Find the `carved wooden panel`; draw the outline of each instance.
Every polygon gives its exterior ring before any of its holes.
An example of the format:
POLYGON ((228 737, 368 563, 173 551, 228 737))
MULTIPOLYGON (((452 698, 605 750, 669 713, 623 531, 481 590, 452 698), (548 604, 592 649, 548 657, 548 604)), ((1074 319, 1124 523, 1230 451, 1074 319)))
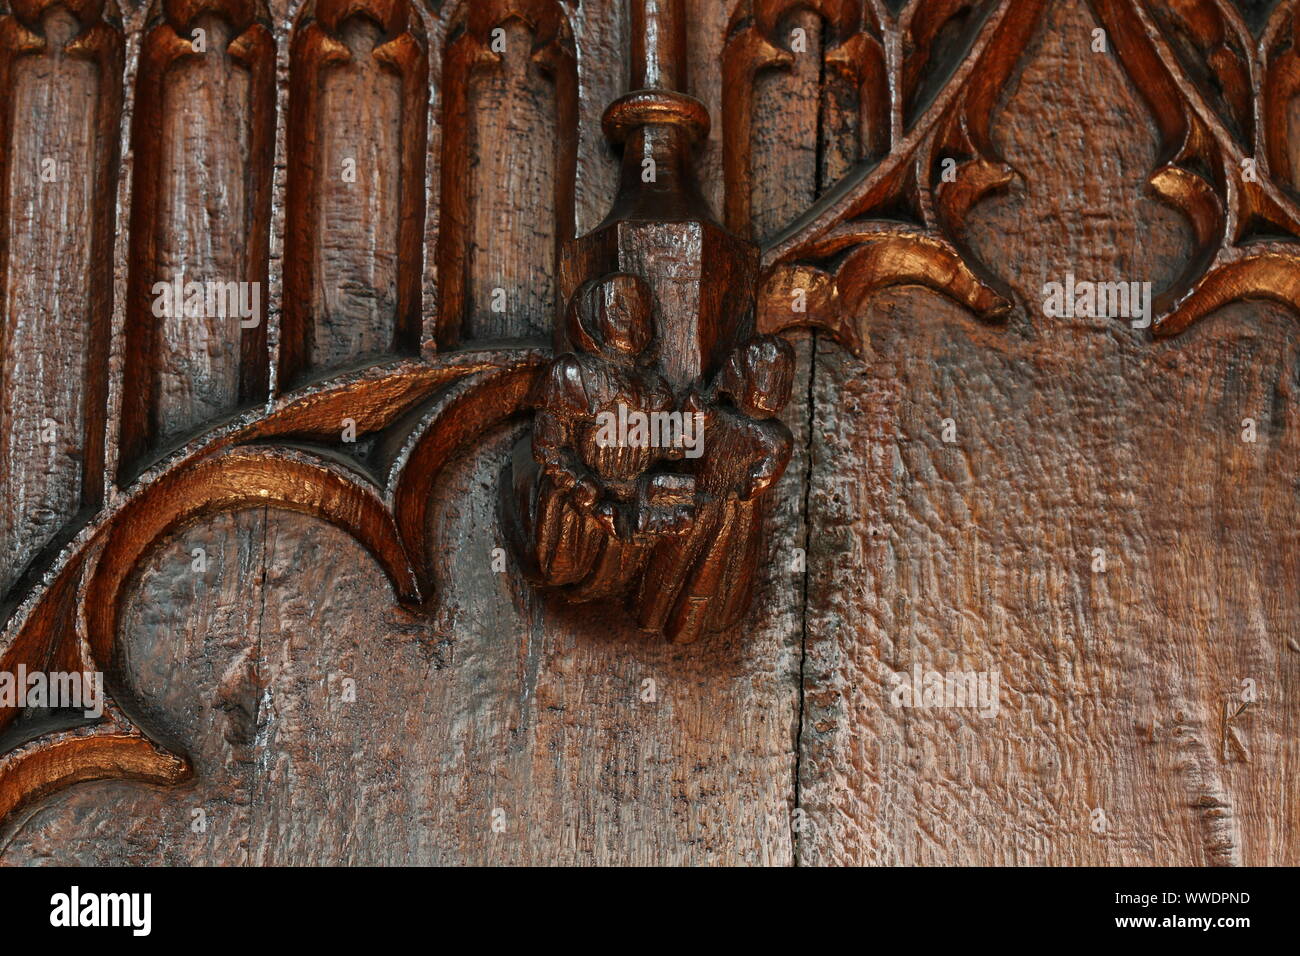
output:
POLYGON ((1295 864, 1297 669, 1300 665, 1300 447, 1292 401, 1300 385, 1296 2, 1110 0, 375 0, 11 3, 0 23, 0 363, 0 590, 0 859, 7 863, 488 863, 1295 864), (103 674, 102 714, 62 699, 17 697, 18 675, 103 674))

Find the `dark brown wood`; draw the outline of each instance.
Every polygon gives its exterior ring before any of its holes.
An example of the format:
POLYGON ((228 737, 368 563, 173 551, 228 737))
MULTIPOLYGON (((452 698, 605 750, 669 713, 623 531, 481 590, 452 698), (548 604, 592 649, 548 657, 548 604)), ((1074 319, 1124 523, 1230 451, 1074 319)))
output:
POLYGON ((784 425, 769 420, 790 400, 794 358, 789 345, 776 338, 751 338, 756 249, 722 230, 712 219, 698 188, 691 148, 708 134, 709 118, 704 105, 674 87, 686 80, 685 6, 678 0, 635 0, 632 5, 632 90, 609 106, 603 124, 609 139, 623 148, 622 179, 610 214, 596 231, 564 247, 561 268, 568 281, 589 277, 572 295, 565 323, 556 327, 556 358, 539 381, 530 403, 537 411, 533 436, 522 442, 503 478, 503 521, 526 576, 578 602, 627 602, 641 628, 686 643, 736 625, 748 609, 762 543, 762 495, 780 478, 790 458, 792 436, 784 425))
POLYGON ((0 859, 7 863, 1296 863, 1295 704, 1300 565, 1296 496, 1297 256, 1295 0, 1262 6, 1218 0, 739 0, 494 0, 488 3, 161 3, 153 10, 17 0, 0 20, 0 82, 16 91, 0 114, 0 268, 5 614, 0 669, 104 671, 110 698, 98 722, 9 706, 0 711, 0 859), (258 327, 154 322, 151 282, 176 263, 264 284, 258 327), (619 408, 701 415, 704 456, 676 448, 600 448, 597 414, 619 408), (893 683, 913 670, 999 674, 998 713, 894 705, 893 683), (1044 305, 1064 277, 1152 281, 1152 325, 1044 305), (68 165, 51 191, 31 156, 49 149, 68 165), (58 422, 55 454, 24 436, 46 416, 58 422), (354 184, 332 169, 352 149, 361 168, 354 184))
POLYGON ((152 12, 140 55, 131 138, 136 159, 130 227, 131 268, 127 293, 120 464, 124 480, 152 453, 232 411, 266 399, 270 380, 266 312, 272 150, 276 117, 274 101, 274 44, 262 0, 166 0, 152 12), (257 308, 244 318, 229 303, 190 314, 191 289, 206 289, 239 283, 239 302, 257 308), (163 302, 159 290, 169 285, 184 289, 184 308, 176 294, 163 302))
POLYGON ((0 512, 0 593, 7 591, 40 550, 59 538, 78 511, 96 509, 103 500, 111 305, 111 251, 114 231, 123 41, 115 7, 94 2, 57 5, 37 2, 14 4, 13 12, 0 19, 0 87, 8 92, 0 112, 0 272, 3 346, 0 355, 0 494, 7 504, 0 512), (47 123, 47 113, 69 118, 67 123, 47 123))
POLYGON ((421 336, 420 294, 424 209, 428 67, 423 28, 404 0, 380 0, 366 7, 339 0, 322 0, 305 7, 295 27, 290 73, 298 78, 291 95, 287 151, 294 158, 286 195, 285 310, 280 329, 279 376, 282 387, 322 373, 392 354, 417 354, 421 336), (352 254, 358 242, 372 251, 362 263, 352 254))
POLYGON ((1128 55, 1093 53, 1093 31, 1109 26, 1089 4, 1049 4, 991 126, 1000 155, 1018 171, 1017 187, 968 213, 969 238, 1029 306, 1008 316, 1006 334, 992 334, 934 296, 896 289, 875 299, 866 368, 855 368, 823 346, 815 370, 814 401, 823 419, 813 436, 809 524, 822 530, 811 547, 800 800, 809 817, 797 853, 804 864, 1292 865, 1298 859, 1288 782, 1300 752, 1276 721, 1290 720, 1296 684, 1295 521, 1295 318, 1270 304, 1241 302, 1164 343, 1111 318, 1050 319, 1039 310, 1043 285, 1071 271, 1080 276, 1145 275, 1159 288, 1178 282, 1198 241, 1193 227, 1145 187, 1165 158, 1162 124, 1175 112, 1155 113, 1128 72, 1128 55), (962 710, 892 708, 889 676, 919 666, 932 671, 999 669, 1003 708, 992 722, 962 710), (1257 444, 1242 441, 1245 417, 1264 428, 1257 444), (1245 678, 1272 690, 1246 704, 1245 678), (944 419, 954 419, 957 442, 944 442, 944 419), (1095 547, 1106 555, 1105 571, 1094 571, 1095 547))
POLYGON ((537 316, 553 314, 557 304, 555 278, 559 244, 574 236, 574 182, 577 130, 577 72, 568 17, 560 0, 461 0, 448 13, 450 45, 444 56, 440 229, 438 235, 439 303, 438 346, 449 349, 464 341, 536 334, 549 326, 537 316), (496 95, 491 106, 474 97, 486 74, 496 74, 496 95), (549 156, 524 145, 539 141, 553 146, 549 156), (522 156, 548 158, 540 170, 522 156))

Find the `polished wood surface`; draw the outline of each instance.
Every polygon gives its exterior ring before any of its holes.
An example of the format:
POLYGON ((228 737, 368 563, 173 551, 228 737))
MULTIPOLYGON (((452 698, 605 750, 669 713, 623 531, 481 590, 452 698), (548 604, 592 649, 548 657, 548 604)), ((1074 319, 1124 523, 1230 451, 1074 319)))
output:
POLYGON ((104 670, 112 703, 97 724, 6 706, 0 776, 3 862, 361 862, 1295 864, 1300 568, 1295 414, 1297 272, 1295 3, 1113 0, 709 0, 244 3, 221 0, 132 5, 14 0, 0 21, 0 169, 5 622, 0 670, 104 670), (701 413, 705 456, 597 454, 590 445, 591 416, 608 406, 701 413), (259 322, 155 315, 153 283, 172 276, 259 284, 259 322), (912 670, 998 674, 997 712, 893 705, 891 688, 912 670), (1149 316, 1049 306, 1049 287, 1072 282, 1152 283, 1149 316))

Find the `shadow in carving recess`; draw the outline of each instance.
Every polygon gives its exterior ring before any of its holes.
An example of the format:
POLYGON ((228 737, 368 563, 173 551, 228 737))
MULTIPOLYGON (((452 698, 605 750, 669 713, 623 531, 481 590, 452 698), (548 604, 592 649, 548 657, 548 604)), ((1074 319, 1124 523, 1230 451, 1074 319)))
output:
POLYGON ((41 550, 61 538, 65 526, 80 512, 96 510, 103 500, 115 196, 122 87, 123 38, 116 6, 97 0, 57 4, 50 0, 18 0, 0 20, 0 231, 0 501, 0 598, 41 550), (49 116, 68 117, 66 122, 49 123, 49 116))
POLYGON ((325 372, 396 354, 418 355, 422 327, 421 286, 428 82, 428 62, 423 28, 405 0, 317 0, 305 6, 293 31, 287 153, 293 159, 288 173, 284 291, 279 374, 282 389, 325 372))

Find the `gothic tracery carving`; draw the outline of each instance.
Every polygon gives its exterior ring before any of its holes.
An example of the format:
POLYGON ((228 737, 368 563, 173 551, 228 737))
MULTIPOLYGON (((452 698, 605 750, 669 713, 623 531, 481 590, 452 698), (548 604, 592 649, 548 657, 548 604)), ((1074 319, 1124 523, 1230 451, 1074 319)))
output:
MULTIPOLYGON (((27 559, 0 637, 0 670, 59 666, 113 672, 118 617, 133 567, 183 522, 217 510, 269 504, 319 515, 351 532, 382 564, 398 601, 418 609, 436 601, 428 530, 429 487, 453 454, 503 420, 530 411, 535 416, 502 481, 504 526, 528 577, 578 600, 622 600, 639 626, 684 642, 735 624, 746 611, 761 556, 764 498, 790 459, 790 435, 775 417, 790 396, 792 354, 778 334, 803 325, 825 328, 851 349, 861 348, 859 313, 871 292, 893 284, 924 284, 994 321, 1013 307, 1008 292, 962 243, 963 219, 979 199, 1011 182, 1015 172, 998 157, 988 127, 998 97, 1038 24, 1045 0, 914 0, 900 8, 867 0, 744 0, 728 30, 723 128, 729 233, 710 217, 695 187, 691 151, 711 122, 706 109, 685 94, 685 22, 678 2, 634 2, 634 89, 607 111, 606 133, 625 150, 622 188, 609 219, 588 237, 571 236, 576 67, 563 4, 534 0, 469 5, 443 59, 442 225, 436 251, 441 283, 434 341, 413 341, 426 326, 410 266, 421 195, 402 194, 396 352, 426 351, 267 396, 273 366, 264 325, 239 339, 241 400, 221 409, 228 416, 167 452, 160 443, 152 382, 159 357, 145 299, 160 252, 157 220, 163 156, 152 133, 164 120, 165 73, 196 54, 183 32, 210 15, 230 27, 223 53, 249 80, 248 167, 233 171, 248 193, 238 265, 249 278, 266 276, 274 48, 260 5, 230 0, 162 4, 149 26, 134 95, 136 157, 132 200, 121 451, 100 455, 103 381, 109 374, 103 334, 88 349, 83 514, 54 547, 27 559), (563 321, 555 323, 555 347, 462 348, 467 210, 462 201, 469 74, 492 61, 487 34, 510 18, 525 20, 538 40, 534 55, 554 80, 558 128, 555 198, 563 321), (857 97, 859 166, 763 250, 747 242, 754 76, 789 62, 778 28, 783 15, 802 6, 823 17, 825 75, 857 97), (601 446, 598 415, 625 413, 701 422, 705 449, 695 458, 680 444, 601 446), (341 447, 338 425, 346 417, 371 450, 360 457, 341 447), (116 455, 126 467, 105 481, 102 462, 116 455), (667 279, 655 265, 667 257, 681 268, 667 279)), ((1147 100, 1166 147, 1150 185, 1193 222, 1199 253, 1159 304, 1155 334, 1171 336, 1230 300, 1265 295, 1300 309, 1299 232, 1288 110, 1298 88, 1296 0, 1284 0, 1257 24, 1225 0, 1090 0, 1119 60, 1147 100)), ((0 759, 0 816, 62 785, 114 775, 173 784, 189 767, 111 700, 100 723, 21 733, 0 759)), ((400 76, 406 114, 398 173, 404 187, 421 179, 425 132, 417 109, 428 74, 422 34, 399 2, 321 3, 306 23, 290 84, 316 83, 345 14, 368 11, 385 33, 374 54, 400 76)), ((98 70, 92 189, 99 240, 94 269, 104 269, 120 90, 122 39, 111 4, 67 2, 78 32, 66 49, 98 70)), ((46 54, 45 0, 14 0, 0 23, 0 81, 7 82, 21 57, 46 54)), ((302 322, 291 316, 280 345, 288 379, 307 369, 302 322)), ((294 148, 311 146, 314 93, 293 87, 294 148)), ((15 153, 12 116, 0 113, 0 188, 9 189, 15 153)), ((288 229, 310 221, 311 177, 304 178, 288 229)), ((12 730, 27 716, 3 707, 0 728, 12 730)), ((102 334, 107 318, 97 299, 93 327, 102 334)))

